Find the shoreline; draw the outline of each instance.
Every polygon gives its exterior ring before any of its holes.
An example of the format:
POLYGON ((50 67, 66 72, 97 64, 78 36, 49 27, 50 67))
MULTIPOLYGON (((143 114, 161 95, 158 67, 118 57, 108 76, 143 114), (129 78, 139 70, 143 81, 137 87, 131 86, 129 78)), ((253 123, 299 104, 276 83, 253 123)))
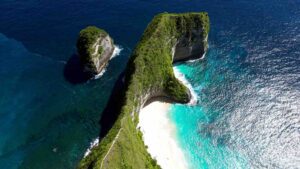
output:
MULTIPOLYGON (((138 127, 143 134, 144 144, 148 147, 147 150, 153 159, 155 159, 162 169, 172 169, 176 168, 181 169, 189 169, 188 164, 182 148, 180 146, 178 141, 176 137, 176 126, 171 120, 169 116, 169 112, 171 105, 171 103, 164 102, 163 100, 156 100, 146 105, 140 110, 139 115, 139 122, 138 127)), ((190 90, 192 97, 188 105, 192 106, 197 104, 197 95, 189 82, 185 77, 183 73, 181 73, 179 69, 173 66, 174 76, 190 90)))
POLYGON ((179 71, 181 70, 177 69, 179 68, 173 67, 174 74, 177 79, 184 85, 188 88, 191 93, 191 100, 187 104, 191 106, 196 105, 198 101, 198 100, 197 96, 198 97, 191 84, 186 78, 184 74, 179 71))
MULTIPOLYGON (((119 55, 120 55, 120 54, 123 49, 121 46, 115 44, 114 46, 114 50, 112 55, 111 56, 109 60, 113 59, 114 58, 119 55)), ((103 76, 103 75, 106 71, 108 64, 103 70, 92 78, 93 79, 98 79, 103 76)))
MULTIPOLYGON (((164 169, 172 169, 176 168, 181 169, 188 169, 188 164, 186 158, 182 149, 176 137, 176 126, 171 120, 169 116, 169 111, 172 104, 166 100, 161 99, 157 100, 154 100, 144 105, 144 106, 139 112, 139 122, 137 126, 143 135, 143 140, 148 152, 152 158, 156 160, 159 165, 164 169)), ((182 83, 190 90, 192 97, 190 102, 186 104, 192 106, 197 104, 197 95, 193 89, 190 83, 180 71, 177 67, 173 67, 174 74, 177 79, 182 83)), ((89 147, 84 154, 84 157, 88 156, 93 148, 99 144, 99 136, 91 142, 89 147)), ((114 51, 114 57, 118 55, 122 49, 116 46, 117 49, 116 54, 114 51)))
POLYGON ((164 102, 158 101, 154 101, 141 109, 139 113, 139 122, 138 126, 140 130, 143 134, 143 139, 146 146, 148 147, 147 150, 153 159, 155 159, 162 169, 172 169, 176 168, 181 169, 189 169, 183 152, 176 138, 176 126, 171 120, 169 116, 169 112, 171 104, 164 102))

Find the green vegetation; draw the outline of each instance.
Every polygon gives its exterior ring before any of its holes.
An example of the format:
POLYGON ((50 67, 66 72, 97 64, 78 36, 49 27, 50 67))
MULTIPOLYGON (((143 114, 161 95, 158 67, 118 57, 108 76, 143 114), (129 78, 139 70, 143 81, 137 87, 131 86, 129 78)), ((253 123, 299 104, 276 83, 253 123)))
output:
POLYGON ((207 35, 209 31, 209 19, 207 13, 195 13, 173 14, 164 13, 156 15, 145 31, 140 41, 136 47, 128 63, 125 78, 125 91, 119 95, 119 102, 115 104, 120 106, 120 112, 117 120, 114 125, 105 137, 101 141, 99 145, 92 150, 91 154, 81 161, 78 168, 83 169, 99 168, 114 169, 156 169, 161 168, 157 165, 156 160, 151 158, 144 145, 141 132, 137 129, 138 119, 138 113, 140 108, 145 100, 147 95, 159 95, 170 98, 174 101, 182 103, 186 103, 190 100, 190 95, 187 88, 183 85, 175 78, 172 67, 172 49, 180 37, 192 33, 192 30, 202 30, 204 39, 207 35))
POLYGON ((100 56, 103 52, 103 47, 101 46, 100 45, 98 49, 98 53, 100 56))
MULTIPOLYGON (((108 35, 105 31, 94 26, 89 26, 84 29, 80 31, 78 40, 77 41, 77 49, 81 60, 84 64, 92 66, 93 65, 93 61, 92 61, 95 56, 91 55, 93 54, 95 49, 93 47, 99 37, 102 37, 108 35)), ((100 46, 98 53, 99 54, 101 54, 103 49, 100 46)), ((95 55, 98 56, 100 55, 95 55)))

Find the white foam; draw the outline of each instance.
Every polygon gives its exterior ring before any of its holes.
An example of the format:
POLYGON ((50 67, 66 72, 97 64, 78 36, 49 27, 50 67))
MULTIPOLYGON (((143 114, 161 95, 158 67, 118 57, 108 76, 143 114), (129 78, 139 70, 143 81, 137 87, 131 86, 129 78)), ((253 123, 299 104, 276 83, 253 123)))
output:
POLYGON ((89 147, 86 151, 84 155, 84 157, 88 156, 91 152, 91 149, 99 144, 99 138, 94 139, 92 142, 91 142, 89 147))
POLYGON ((178 68, 174 67, 173 68, 175 77, 180 81, 190 90, 192 98, 191 96, 191 98, 190 102, 187 104, 192 105, 196 105, 197 103, 197 99, 198 97, 192 86, 190 82, 186 79, 184 74, 180 72, 178 68))
POLYGON ((102 77, 102 75, 106 72, 106 68, 104 68, 99 74, 95 75, 93 79, 100 79, 98 78, 102 77))
POLYGON ((203 60, 205 58, 206 54, 206 51, 200 58, 192 60, 188 60, 187 62, 195 62, 201 60, 203 60))
POLYGON ((117 45, 116 44, 111 58, 111 59, 119 55, 120 53, 123 49, 121 46, 117 45))
MULTIPOLYGON (((110 59, 110 60, 119 55, 120 55, 120 54, 123 49, 121 46, 117 45, 116 44, 112 55, 110 59)), ((104 68, 99 74, 95 75, 93 79, 100 79, 98 78, 102 77, 102 75, 106 72, 106 68, 104 68)))

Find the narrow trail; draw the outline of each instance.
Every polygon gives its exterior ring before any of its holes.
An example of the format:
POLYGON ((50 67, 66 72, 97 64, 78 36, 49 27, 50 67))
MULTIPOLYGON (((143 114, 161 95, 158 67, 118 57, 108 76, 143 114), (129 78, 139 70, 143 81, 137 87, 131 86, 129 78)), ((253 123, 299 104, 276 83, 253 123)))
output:
POLYGON ((102 160, 100 167, 100 169, 102 169, 103 165, 104 162, 110 152, 116 141, 117 138, 118 140, 118 137, 122 129, 121 127, 117 134, 112 143, 112 144, 106 154, 102 160))
POLYGON ((100 47, 99 42, 100 38, 98 38, 96 42, 93 46, 95 49, 94 53, 92 54, 93 56, 97 54, 98 53, 99 45, 100 47))

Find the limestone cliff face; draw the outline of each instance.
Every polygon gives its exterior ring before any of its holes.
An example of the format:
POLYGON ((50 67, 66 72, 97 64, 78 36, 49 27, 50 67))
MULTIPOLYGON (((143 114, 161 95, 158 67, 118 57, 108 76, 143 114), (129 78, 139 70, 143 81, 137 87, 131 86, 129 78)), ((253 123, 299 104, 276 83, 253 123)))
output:
POLYGON ((84 67, 84 71, 90 73, 88 74, 94 75, 99 74, 106 66, 112 55, 114 50, 114 46, 112 38, 104 31, 96 27, 90 26, 81 31, 77 42, 77 48, 80 58, 81 61, 84 67))
POLYGON ((191 30, 191 33, 183 35, 183 36, 179 38, 176 45, 175 44, 175 49, 173 59, 174 62, 181 61, 191 60, 203 58, 201 57, 206 53, 208 46, 207 37, 203 37, 203 34, 202 29, 197 29, 195 30, 191 30))
POLYGON ((109 35, 105 35, 107 36, 100 36, 97 40, 93 47, 94 51, 94 52, 92 55, 92 61, 93 65, 91 68, 88 66, 86 66, 86 71, 93 72, 94 72, 97 74, 101 72, 106 66, 112 55, 114 50, 114 46, 112 40, 109 35))
POLYGON ((82 169, 111 168, 153 169, 158 169, 160 168, 147 152, 140 132, 137 128, 138 118, 138 114, 141 108, 148 102, 159 97, 165 98, 173 102, 184 103, 188 103, 191 97, 191 93, 187 87, 175 77, 172 66, 174 62, 187 60, 201 58, 207 49, 207 38, 209 30, 209 18, 207 13, 203 12, 197 13, 184 13, 180 14, 168 13, 163 13, 156 16, 154 18, 147 27, 140 41, 135 48, 128 62, 124 75, 115 86, 107 106, 103 111, 100 123, 101 125, 101 143, 93 149, 90 155, 84 158, 79 165, 78 168, 82 169))
MULTIPOLYGON (((208 36, 209 24, 203 24, 197 17, 193 17, 189 19, 183 18, 177 18, 177 22, 176 20, 178 30, 184 30, 181 34, 181 35, 177 37, 175 44, 173 48, 173 62, 190 60, 199 59, 205 54, 208 48, 208 36)), ((209 22, 208 20, 205 22, 209 22)))

